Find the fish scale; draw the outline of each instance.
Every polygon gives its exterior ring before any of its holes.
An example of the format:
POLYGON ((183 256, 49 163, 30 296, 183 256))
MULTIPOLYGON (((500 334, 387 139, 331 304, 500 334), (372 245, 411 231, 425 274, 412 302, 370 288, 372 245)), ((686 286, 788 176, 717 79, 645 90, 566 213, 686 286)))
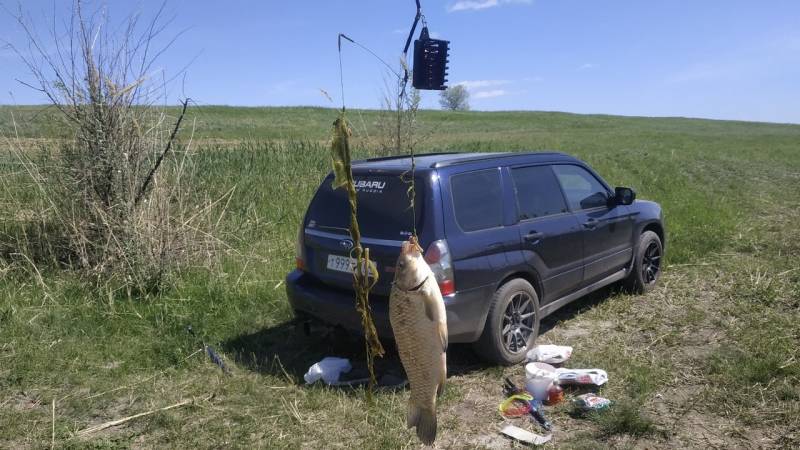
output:
POLYGON ((418 326, 424 321, 428 321, 424 312, 424 307, 419 299, 415 301, 406 293, 398 292, 404 299, 396 302, 396 316, 401 328, 408 332, 399 333, 395 336, 398 341, 398 346, 401 359, 406 369, 412 387, 417 386, 421 388, 412 390, 412 396, 422 401, 421 393, 430 391, 430 383, 426 383, 425 376, 429 368, 424 358, 417 358, 416 354, 421 354, 425 349, 422 341, 427 341, 423 334, 428 334, 431 339, 435 337, 430 326, 424 327, 418 326))
POLYGON ((411 393, 409 403, 408 426, 416 425, 414 418, 415 407, 432 415, 435 427, 435 409, 437 392, 443 383, 446 369, 444 352, 437 324, 426 315, 423 297, 438 294, 438 287, 431 276, 419 290, 412 292, 403 291, 393 286, 390 298, 390 320, 394 333, 399 355, 410 384, 411 393))

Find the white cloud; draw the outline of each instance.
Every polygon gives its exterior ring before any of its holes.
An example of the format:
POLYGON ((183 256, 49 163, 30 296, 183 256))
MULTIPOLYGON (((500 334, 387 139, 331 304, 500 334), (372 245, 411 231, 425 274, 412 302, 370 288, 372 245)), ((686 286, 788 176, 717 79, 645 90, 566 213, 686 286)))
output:
POLYGON ((592 63, 585 63, 578 68, 578 70, 586 70, 591 69, 596 67, 596 65, 592 63))
POLYGON ((473 80, 469 81, 462 81, 455 84, 462 85, 468 90, 484 88, 506 85, 512 82, 509 80, 473 80))
POLYGON ((448 7, 448 12, 453 12, 471 10, 476 11, 490 8, 506 4, 516 3, 521 4, 528 4, 532 3, 532 0, 459 0, 448 7))
POLYGON ((499 89, 495 89, 497 90, 479 91, 472 94, 472 98, 477 99, 484 99, 498 97, 506 95, 510 93, 505 90, 499 89))

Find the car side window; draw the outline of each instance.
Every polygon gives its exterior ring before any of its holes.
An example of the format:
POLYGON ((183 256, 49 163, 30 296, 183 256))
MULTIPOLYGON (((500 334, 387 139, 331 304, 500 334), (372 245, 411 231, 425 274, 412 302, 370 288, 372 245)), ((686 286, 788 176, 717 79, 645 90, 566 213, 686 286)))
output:
POLYGON ((556 176, 563 190, 571 209, 574 211, 599 207, 606 206, 610 194, 604 186, 590 173, 580 166, 564 164, 552 166, 556 176))
POLYGON ((454 209, 457 222, 463 231, 473 231, 501 226, 503 222, 503 207, 502 188, 499 170, 495 169, 489 169, 452 176, 450 180, 454 209))
POLYGON ((532 166, 530 167, 515 168, 511 170, 516 195, 518 210, 518 220, 524 220, 567 212, 567 207, 557 181, 552 170, 549 166, 532 166))

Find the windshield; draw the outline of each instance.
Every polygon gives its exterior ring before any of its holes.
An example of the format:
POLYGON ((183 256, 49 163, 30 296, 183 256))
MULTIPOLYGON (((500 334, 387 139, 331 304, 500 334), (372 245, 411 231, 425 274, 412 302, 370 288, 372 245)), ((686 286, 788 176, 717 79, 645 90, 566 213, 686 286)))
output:
MULTIPOLYGON (((357 218, 362 236, 375 239, 406 240, 412 233, 412 214, 407 193, 408 187, 397 175, 354 175, 354 182, 357 192, 358 210, 357 218)), ((308 220, 308 227, 328 231, 347 234, 349 229, 350 212, 346 192, 343 188, 333 190, 331 186, 332 177, 328 176, 323 182, 309 207, 308 220)), ((422 199, 425 195, 425 183, 417 178, 415 208, 417 230, 421 229, 422 221, 422 199)))

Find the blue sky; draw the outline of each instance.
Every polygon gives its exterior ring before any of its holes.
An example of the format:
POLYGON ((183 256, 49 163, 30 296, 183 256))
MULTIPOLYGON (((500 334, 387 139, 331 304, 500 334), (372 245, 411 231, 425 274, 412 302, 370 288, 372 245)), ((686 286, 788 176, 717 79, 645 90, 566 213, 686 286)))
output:
MULTIPOLYGON (((470 91, 473 110, 543 110, 653 116, 679 116, 800 123, 800 1, 707 1, 421 0, 432 33, 451 42, 450 83, 464 83, 470 91)), ((184 86, 173 83, 167 96, 175 103, 184 92, 200 104, 263 105, 333 105, 319 91, 324 88, 339 105, 340 97, 336 36, 340 31, 365 44, 396 66, 414 13, 414 0, 292 1, 238 1, 170 0, 166 10, 176 15, 167 32, 167 37, 185 31, 159 62, 158 68, 171 77, 188 64, 184 86)), ((373 58, 352 45, 343 50, 346 99, 349 107, 378 107, 388 72, 373 58)), ((0 49, 0 103, 42 103, 40 95, 14 80, 32 79, 10 50, 0 49)), ((147 18, 161 1, 106 1, 113 22, 139 10, 147 18)), ((22 5, 43 34, 52 26, 53 0, 27 0, 22 5)), ((5 12, 0 12, 0 39, 19 46, 23 39, 19 29, 5 12)), ((436 108, 438 92, 425 92, 422 105, 436 108)), ((63 21, 69 8, 57 0, 58 21, 63 21)), ((14 9, 18 3, 0 0, 4 7, 14 9)))

